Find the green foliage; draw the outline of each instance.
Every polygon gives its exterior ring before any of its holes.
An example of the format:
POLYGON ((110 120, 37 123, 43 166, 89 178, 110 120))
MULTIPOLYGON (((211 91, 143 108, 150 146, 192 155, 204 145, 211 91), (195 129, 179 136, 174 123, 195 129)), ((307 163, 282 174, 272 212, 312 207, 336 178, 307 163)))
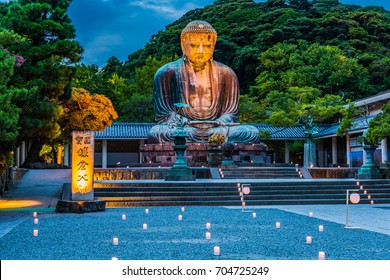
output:
POLYGON ((262 141, 266 141, 271 140, 272 136, 271 132, 265 130, 261 130, 259 133, 259 136, 262 141))
POLYGON ((256 79, 256 85, 251 88, 251 95, 260 97, 259 105, 268 113, 263 122, 278 126, 294 126, 298 117, 307 117, 309 113, 314 117, 315 123, 333 122, 342 108, 343 100, 359 92, 363 93, 366 89, 367 71, 353 59, 347 58, 339 48, 330 46, 322 46, 316 43, 311 45, 304 41, 299 41, 297 45, 280 43, 274 46, 261 54, 260 59, 262 70, 256 79))
MULTIPOLYGON (((360 123, 364 123, 363 124, 368 126, 369 122, 368 118, 369 116, 370 109, 368 105, 362 106, 357 106, 352 102, 348 102, 350 103, 341 110, 342 120, 340 123, 337 133, 338 136, 344 136, 349 133, 348 132, 349 130, 353 128, 355 119, 359 119, 360 123)), ((366 135, 365 133, 364 137, 367 141, 366 135)))
POLYGON ((10 160, 10 153, 15 146, 19 130, 18 123, 20 110, 16 106, 12 104, 12 99, 18 88, 8 88, 8 82, 13 74, 13 69, 15 65, 15 58, 11 56, 9 52, 3 50, 0 44, 0 174, 4 173, 9 166, 10 160))
POLYGON ((381 140, 390 136, 390 102, 388 102, 382 107, 382 111, 375 116, 369 123, 366 138, 368 142, 374 144, 378 144, 381 140))
POLYGON ((154 76, 158 69, 162 66, 179 58, 176 56, 171 57, 163 56, 159 59, 149 56, 146 60, 144 66, 135 68, 135 81, 129 85, 134 89, 132 95, 128 98, 124 104, 127 111, 126 117, 126 121, 137 122, 154 122, 154 105, 152 101, 153 81, 154 76))
POLYGON ((100 72, 96 66, 76 65, 76 77, 73 83, 74 86, 89 89, 92 94, 103 94, 111 100, 115 109, 118 114, 118 121, 125 122, 154 122, 154 105, 152 101, 152 91, 153 79, 156 72, 160 67, 178 58, 177 56, 169 57, 163 55, 160 59, 150 56, 145 59, 143 67, 136 67, 129 77, 125 72, 120 71, 120 62, 115 57, 110 58, 106 66, 100 72))
POLYGON ((337 135, 340 136, 344 136, 348 134, 348 130, 352 127, 352 124, 354 120, 360 113, 360 109, 359 107, 355 107, 353 102, 350 102, 347 107, 342 110, 341 112, 342 116, 342 120, 339 125, 339 127, 337 131, 337 135))
POLYGON ((13 99, 19 95, 27 94, 26 90, 16 87, 10 86, 10 82, 18 65, 17 56, 6 49, 10 44, 25 42, 25 39, 14 32, 0 27, 0 174, 4 173, 7 168, 12 164, 12 151, 16 146, 20 129, 19 125, 20 109, 13 103, 13 99))
POLYGON ((272 90, 282 90, 284 91, 290 87, 300 87, 307 86, 316 88, 324 94, 336 94, 345 97, 354 97, 357 93, 364 94, 367 89, 368 74, 366 69, 362 66, 354 59, 347 58, 339 48, 330 46, 322 46, 316 43, 311 45, 304 41, 300 41, 298 45, 280 43, 269 49, 260 56, 260 61, 262 65, 262 71, 256 81, 256 86, 251 89, 256 90, 258 95, 262 96, 266 95, 272 90))
POLYGON ((90 92, 91 93, 97 94, 102 93, 101 89, 105 87, 100 75, 99 74, 99 70, 98 66, 94 65, 90 65, 80 64, 75 66, 75 74, 72 80, 72 86, 78 88, 83 88, 90 92))
POLYGON ((20 129, 19 140, 32 140, 33 145, 27 158, 27 162, 38 161, 39 147, 46 141, 59 137, 60 133, 59 118, 62 112, 61 103, 70 97, 71 80, 74 74, 72 64, 80 60, 82 49, 75 39, 75 31, 66 13, 71 0, 38 0, 34 1, 20 0, 7 3, 2 6, 1 13, 0 25, 21 35, 28 40, 21 43, 16 42, 7 46, 10 52, 23 56, 26 60, 22 67, 16 68, 8 86, 23 88, 28 92, 16 94, 11 102, 20 109, 19 125, 20 129))
POLYGON ((266 111, 265 113, 264 108, 259 106, 259 102, 253 97, 248 96, 250 95, 240 95, 239 106, 239 117, 238 121, 241 123, 261 123, 261 122, 265 117, 266 111))
POLYGON ((289 149, 290 153, 298 153, 303 152, 304 148, 304 141, 303 141, 295 140, 297 141, 293 141, 289 142, 289 149))

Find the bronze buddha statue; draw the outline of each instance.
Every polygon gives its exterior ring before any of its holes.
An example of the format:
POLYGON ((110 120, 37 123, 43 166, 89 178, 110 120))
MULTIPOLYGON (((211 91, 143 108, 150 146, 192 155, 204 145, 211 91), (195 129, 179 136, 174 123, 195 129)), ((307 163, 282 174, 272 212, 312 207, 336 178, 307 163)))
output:
POLYGON ((173 142, 172 134, 178 118, 180 118, 184 128, 189 134, 188 142, 206 142, 213 133, 222 134, 229 142, 244 143, 259 143, 259 132, 256 127, 249 125, 241 125, 237 123, 237 118, 239 98, 239 89, 238 80, 234 72, 227 66, 212 59, 217 37, 217 33, 211 25, 204 21, 197 20, 189 23, 181 32, 181 46, 183 53, 183 57, 176 61, 166 64, 156 72, 153 85, 153 98, 157 124, 150 131, 148 137, 148 143, 173 142), (173 105, 178 103, 189 105, 178 109, 173 105))

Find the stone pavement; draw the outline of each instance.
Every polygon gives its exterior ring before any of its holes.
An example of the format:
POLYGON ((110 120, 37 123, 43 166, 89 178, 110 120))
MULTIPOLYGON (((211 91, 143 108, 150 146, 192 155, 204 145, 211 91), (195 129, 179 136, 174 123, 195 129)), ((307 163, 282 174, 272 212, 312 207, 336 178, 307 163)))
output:
MULTIPOLYGON (((390 204, 379 204, 375 205, 365 204, 349 204, 348 209, 348 227, 355 227, 363 229, 388 235, 390 235, 390 204)), ((316 218, 346 225, 346 205, 286 205, 282 206, 267 206, 253 207, 250 209, 263 208, 274 208, 303 215, 309 215, 309 212, 313 212, 313 217, 316 218)))
MULTIPOLYGON (((44 212, 53 212, 60 197, 63 183, 71 181, 71 169, 57 169, 55 170, 29 170, 17 185, 3 197, 0 197, 0 238, 26 219, 31 217, 31 212, 35 211, 44 212)), ((390 204, 366 205, 356 205, 350 204, 348 208, 349 212, 349 226, 353 226, 383 234, 390 235, 390 204)), ((321 219, 345 225, 346 221, 346 205, 291 205, 259 206, 251 207, 248 205, 247 209, 273 208, 296 213, 307 216, 309 212, 313 212, 315 218, 321 219)))
POLYGON ((0 197, 0 238, 6 234, 13 228, 31 216, 31 212, 35 211, 44 212, 54 211, 58 200, 60 199, 63 184, 71 180, 71 169, 49 169, 47 170, 29 170, 19 182, 9 191, 2 197, 0 197))

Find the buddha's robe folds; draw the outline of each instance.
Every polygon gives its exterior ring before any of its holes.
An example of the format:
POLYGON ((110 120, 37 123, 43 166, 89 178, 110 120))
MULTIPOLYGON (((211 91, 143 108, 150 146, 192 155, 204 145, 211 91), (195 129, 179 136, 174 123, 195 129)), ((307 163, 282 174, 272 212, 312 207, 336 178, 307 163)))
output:
POLYGON ((182 59, 179 60, 169 63, 160 68, 155 75, 153 87, 153 98, 157 123, 150 131, 148 137, 148 143, 170 142, 174 141, 172 135, 178 117, 184 122, 184 128, 189 134, 189 141, 198 142, 206 142, 211 135, 215 132, 222 134, 231 142, 259 143, 259 132, 256 127, 249 125, 239 125, 237 122, 237 117, 239 97, 239 89, 237 77, 233 71, 227 66, 215 61, 208 62, 208 73, 209 77, 206 87, 199 86, 194 79, 194 71, 188 63, 182 59), (175 108, 174 103, 181 103, 188 104, 189 108, 175 108))

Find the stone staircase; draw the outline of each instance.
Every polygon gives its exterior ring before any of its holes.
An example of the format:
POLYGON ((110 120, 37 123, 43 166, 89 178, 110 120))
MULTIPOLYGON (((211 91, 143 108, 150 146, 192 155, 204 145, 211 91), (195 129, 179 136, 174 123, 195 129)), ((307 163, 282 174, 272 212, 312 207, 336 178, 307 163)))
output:
POLYGON ((239 168, 219 168, 220 172, 221 178, 226 179, 237 179, 239 178, 246 179, 301 179, 299 174, 294 167, 241 167, 239 168))
MULTIPOLYGON (((209 206, 242 206, 237 186, 238 183, 250 184, 250 194, 245 196, 246 206, 265 205, 288 205, 311 204, 346 204, 346 189, 358 189, 355 180, 345 179, 289 180, 284 179, 272 180, 234 180, 230 179, 212 180, 207 179, 190 182, 169 182, 161 180, 117 180, 95 181, 95 199, 106 200, 106 207, 166 206, 190 205, 209 206)), ((359 183, 364 186, 364 190, 358 190, 361 197, 361 203, 368 204, 373 200, 375 204, 390 203, 390 180, 364 180, 359 183), (372 199, 367 199, 370 194, 372 199), (368 193, 364 194, 365 189, 368 193)))

